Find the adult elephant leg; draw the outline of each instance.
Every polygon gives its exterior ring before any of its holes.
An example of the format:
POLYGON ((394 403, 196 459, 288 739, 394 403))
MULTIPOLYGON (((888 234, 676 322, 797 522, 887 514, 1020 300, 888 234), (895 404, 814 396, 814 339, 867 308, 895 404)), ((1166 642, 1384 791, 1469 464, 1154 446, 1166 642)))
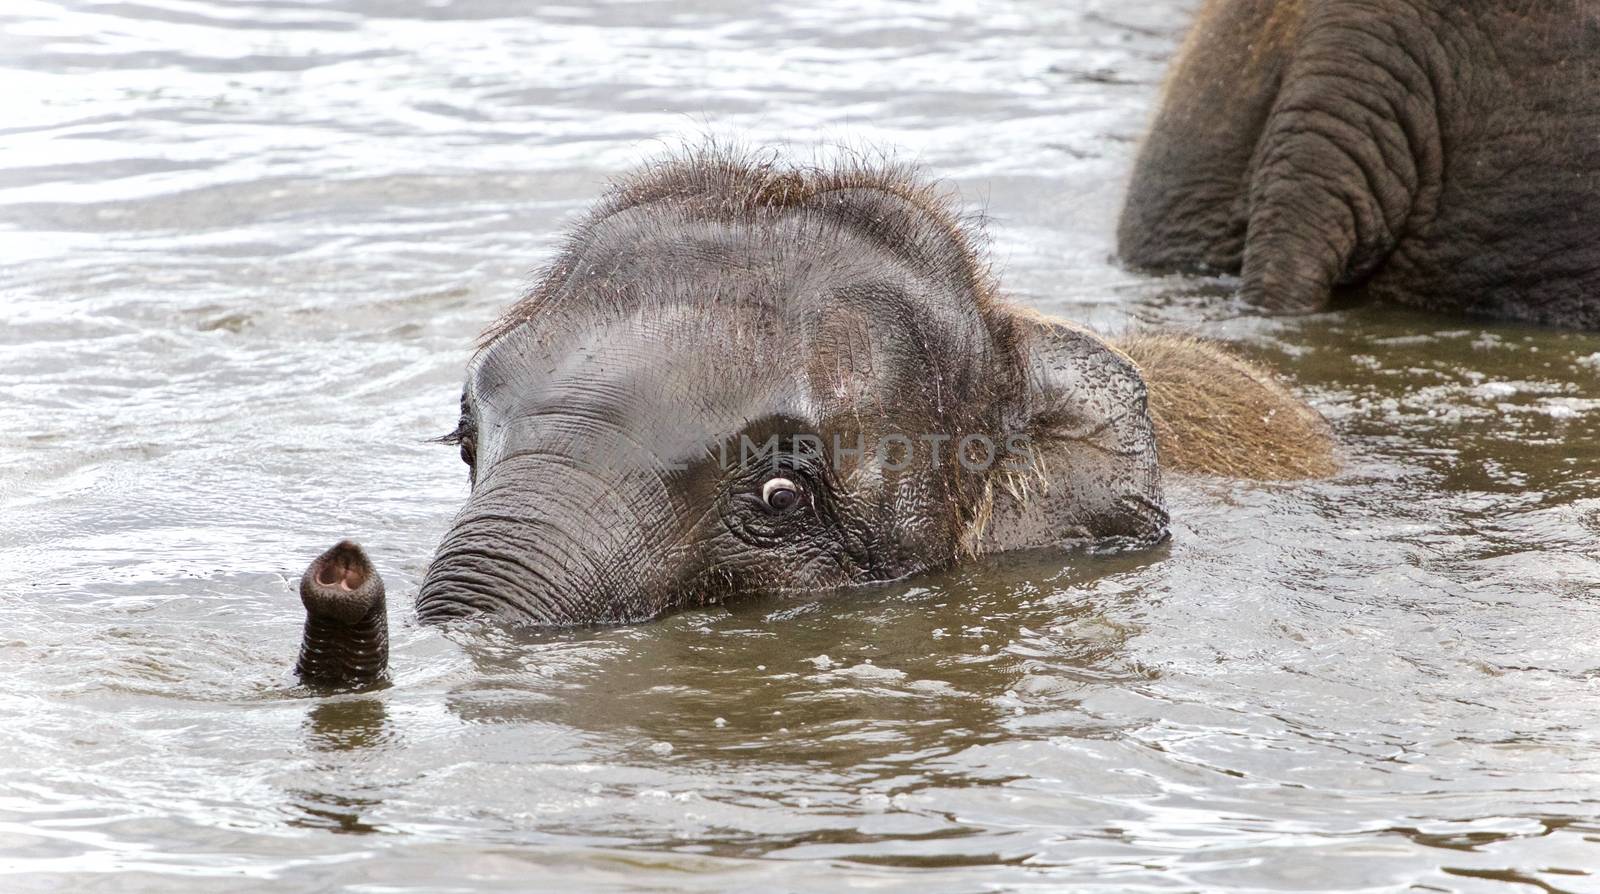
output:
POLYGON ((1243 294, 1248 301, 1272 312, 1307 313, 1325 308, 1336 288, 1359 284, 1378 270, 1407 232, 1433 215, 1442 179, 1443 153, 1440 126, 1441 91, 1450 83, 1448 57, 1435 16, 1401 3, 1387 4, 1388 15, 1371 14, 1369 0, 1321 3, 1307 18, 1255 159, 1243 262, 1243 294))
POLYGON ((1243 252, 1251 162, 1270 113, 1303 15, 1299 0, 1210 0, 1201 8, 1167 78, 1157 116, 1141 148, 1119 222, 1118 255, 1131 267, 1159 271, 1182 270, 1239 272, 1243 252))
POLYGON ((342 541, 313 561, 302 576, 299 590, 307 613, 296 673, 303 683, 314 686, 346 688, 370 685, 386 677, 388 660, 388 633, 384 583, 362 549, 351 541, 342 541))

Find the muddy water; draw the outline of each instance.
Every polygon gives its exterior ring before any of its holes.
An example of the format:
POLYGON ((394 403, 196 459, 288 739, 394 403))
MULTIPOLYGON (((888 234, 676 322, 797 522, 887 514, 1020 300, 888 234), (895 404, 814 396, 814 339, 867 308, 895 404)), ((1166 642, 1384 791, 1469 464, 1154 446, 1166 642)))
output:
POLYGON ((0 865, 0 891, 899 889, 1600 891, 1600 338, 1358 308, 1294 321, 1260 321, 1230 304, 1227 283, 1135 277, 1108 261, 1119 191, 1188 3, 940 3, 616 3, 528 8, 508 1, 9 0, 0 11, 0 865), (610 174, 706 131, 809 154, 818 143, 895 147, 988 211, 998 268, 1021 300, 1101 326, 1174 325, 1228 340, 1286 372, 1337 424, 1348 470, 1327 484, 1277 487, 1178 482, 1172 546, 1136 558, 1013 560, 874 592, 739 604, 629 629, 538 637, 418 629, 406 604, 467 484, 453 450, 424 442, 449 430, 468 346, 610 174), (352 533, 369 545, 394 593, 396 686, 376 694, 311 699, 289 677, 301 615, 291 584, 311 555, 352 533))

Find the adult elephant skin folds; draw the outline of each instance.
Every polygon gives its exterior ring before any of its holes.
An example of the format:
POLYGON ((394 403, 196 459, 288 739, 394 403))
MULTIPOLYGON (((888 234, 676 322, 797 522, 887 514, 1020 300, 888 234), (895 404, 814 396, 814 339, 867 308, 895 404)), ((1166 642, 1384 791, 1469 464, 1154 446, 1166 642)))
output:
POLYGON ((1132 267, 1157 271, 1210 271, 1242 274, 1244 298, 1270 312, 1299 313, 1324 309, 1337 292, 1349 291, 1422 309, 1600 330, 1600 7, 1578 0, 1518 4, 1483 0, 1210 0, 1203 8, 1169 75, 1159 113, 1139 156, 1119 227, 1119 255, 1132 267))

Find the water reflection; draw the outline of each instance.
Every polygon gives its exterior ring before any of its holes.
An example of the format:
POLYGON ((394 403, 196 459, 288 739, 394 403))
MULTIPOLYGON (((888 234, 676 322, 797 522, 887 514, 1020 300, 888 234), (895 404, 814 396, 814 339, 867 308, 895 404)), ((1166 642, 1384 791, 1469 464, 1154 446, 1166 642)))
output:
POLYGON ((1158 553, 1087 558, 1063 569, 1059 558, 1040 554, 997 558, 972 567, 896 585, 812 597, 744 600, 724 608, 672 616, 645 628, 565 634, 468 627, 454 635, 473 663, 473 679, 450 693, 451 711, 470 723, 556 724, 616 733, 643 748, 669 746, 676 760, 713 760, 723 753, 759 754, 762 759, 861 770, 911 747, 921 753, 929 741, 943 754, 1005 734, 1003 719, 1023 715, 1031 702, 1067 708, 1078 685, 1153 678, 1150 671, 1128 667, 1120 647, 1136 629, 1103 613, 1108 604, 1066 594, 1093 581, 1104 587, 1161 559, 1158 553))
POLYGON ((382 803, 378 800, 348 797, 325 792, 311 791, 288 791, 290 814, 287 822, 293 827, 327 831, 341 834, 369 834, 385 831, 380 827, 363 821, 362 816, 382 803))
MULTIPOLYGON (((383 760, 385 751, 405 746, 381 697, 347 696, 316 700, 309 703, 302 732, 305 747, 319 759, 312 774, 329 781, 340 780, 341 771, 364 760, 383 760)), ((346 783, 338 790, 302 786, 289 788, 284 792, 289 825, 298 827, 325 830, 343 834, 367 834, 383 831, 383 827, 363 819, 382 808, 382 798, 375 792, 361 793, 363 786, 346 783)))
POLYGON ((315 752, 345 752, 389 746, 397 742, 397 731, 393 728, 384 702, 377 698, 357 697, 321 700, 312 703, 308 712, 304 731, 306 744, 315 752))

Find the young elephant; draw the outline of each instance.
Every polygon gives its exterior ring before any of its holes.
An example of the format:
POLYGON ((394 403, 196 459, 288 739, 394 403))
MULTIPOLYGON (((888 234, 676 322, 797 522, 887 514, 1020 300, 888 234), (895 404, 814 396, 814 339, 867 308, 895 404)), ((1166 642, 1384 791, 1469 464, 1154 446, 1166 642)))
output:
MULTIPOLYGON (((1081 328, 1021 310, 1000 298, 963 224, 934 190, 904 171, 855 168, 797 170, 707 153, 654 166, 618 186, 575 230, 536 287, 489 332, 469 368, 454 442, 471 472, 471 493, 428 570, 415 604, 424 622, 477 616, 544 626, 631 622, 749 594, 824 590, 897 579, 994 551, 1049 547, 1139 548, 1168 536, 1160 467, 1260 478, 1292 478, 1331 473, 1331 440, 1323 419, 1257 369, 1203 343, 1174 338, 1142 337, 1119 349, 1081 328)), ((349 619, 370 617, 346 606, 346 594, 377 573, 346 544, 307 579, 334 588, 306 605, 338 605, 349 619)), ((335 669, 340 648, 370 648, 375 631, 308 622, 306 652, 335 669)))
POLYGON ((1145 269, 1242 272, 1244 297, 1273 312, 1308 312, 1326 307, 1335 290, 1348 289, 1415 307, 1589 329, 1600 324, 1600 38, 1600 8, 1581 0, 1508 3, 1501 0, 1207 0, 1169 76, 1162 107, 1138 161, 1120 225, 1120 254, 1128 264, 1145 269))

